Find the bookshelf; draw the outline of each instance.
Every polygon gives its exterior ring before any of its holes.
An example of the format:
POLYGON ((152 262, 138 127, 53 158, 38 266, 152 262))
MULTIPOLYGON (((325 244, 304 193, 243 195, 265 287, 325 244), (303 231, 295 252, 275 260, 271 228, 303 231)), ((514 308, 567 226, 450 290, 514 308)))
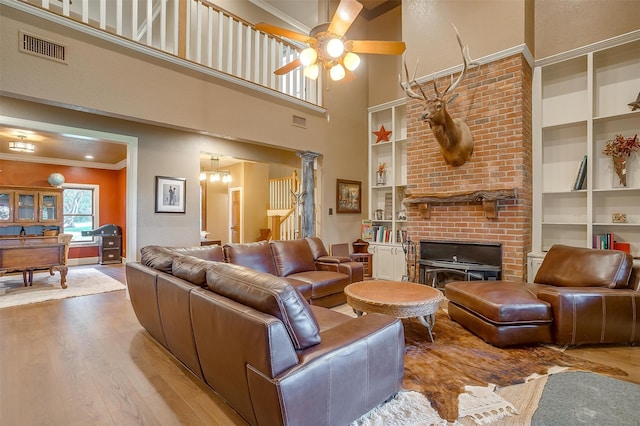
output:
POLYGON ((640 30, 635 32, 554 58, 535 67, 533 85, 533 223, 532 250, 529 261, 529 279, 532 280, 544 254, 554 244, 564 244, 590 248, 601 239, 601 235, 610 235, 608 239, 627 244, 633 257, 640 257, 640 154, 636 153, 628 159, 627 187, 620 187, 613 166, 612 159, 602 153, 606 143, 618 134, 629 137, 640 133, 640 110, 632 111, 628 104, 636 99, 640 90, 640 30), (574 189, 582 159, 587 156, 585 182, 581 189, 574 189), (627 223, 613 222, 614 213, 626 213, 627 223))
POLYGON ((373 274, 374 278, 399 280, 405 272, 404 254, 401 245, 406 236, 407 223, 405 206, 401 203, 405 196, 407 177, 407 133, 406 100, 405 98, 368 108, 369 141, 368 146, 368 182, 368 224, 371 228, 369 251, 375 255, 373 274), (391 131, 387 140, 380 140, 374 132, 379 132, 383 126, 386 131, 391 131), (382 179, 378 175, 378 166, 385 164, 385 171, 382 179))

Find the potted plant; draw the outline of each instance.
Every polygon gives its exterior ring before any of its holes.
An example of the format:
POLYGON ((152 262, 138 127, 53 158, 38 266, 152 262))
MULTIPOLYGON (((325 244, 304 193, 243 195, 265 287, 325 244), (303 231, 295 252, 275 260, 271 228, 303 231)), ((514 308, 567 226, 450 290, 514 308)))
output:
POLYGON ((637 134, 633 137, 626 138, 621 135, 616 135, 614 139, 608 141, 602 153, 612 158, 615 171, 619 179, 620 185, 624 187, 627 185, 627 159, 636 151, 640 150, 640 142, 637 134))
POLYGON ((378 163, 378 168, 376 174, 376 179, 377 185, 385 185, 386 181, 385 177, 386 169, 386 164, 387 163, 383 162, 382 163, 378 163))

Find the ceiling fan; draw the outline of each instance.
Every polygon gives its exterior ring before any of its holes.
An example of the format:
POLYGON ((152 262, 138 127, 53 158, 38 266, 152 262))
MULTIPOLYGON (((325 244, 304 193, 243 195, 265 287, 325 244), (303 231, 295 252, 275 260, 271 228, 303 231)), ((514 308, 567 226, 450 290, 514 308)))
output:
POLYGON ((305 43, 310 46, 302 50, 298 58, 274 71, 275 75, 283 75, 299 67, 304 65, 304 75, 311 79, 317 79, 321 66, 329 70, 331 79, 335 81, 343 79, 346 73, 345 68, 351 72, 358 67, 360 60, 358 53, 367 54, 400 55, 405 51, 405 43, 398 41, 349 40, 343 37, 363 8, 362 4, 355 0, 341 0, 331 22, 318 25, 311 30, 309 36, 262 22, 256 25, 257 30, 305 43))

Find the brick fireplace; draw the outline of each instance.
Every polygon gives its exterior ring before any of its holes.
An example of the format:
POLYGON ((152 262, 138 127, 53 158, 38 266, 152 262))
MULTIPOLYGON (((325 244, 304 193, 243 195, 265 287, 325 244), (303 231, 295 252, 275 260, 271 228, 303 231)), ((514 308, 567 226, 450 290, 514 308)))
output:
MULTIPOLYGON (((449 241, 502 242, 502 280, 526 280, 527 253, 531 250, 532 208, 531 68, 523 56, 518 54, 470 70, 456 90, 458 97, 446 107, 451 116, 463 118, 470 128, 474 139, 474 151, 470 161, 459 167, 448 166, 441 156, 437 142, 428 125, 420 120, 423 108, 419 100, 409 98, 407 106, 407 133, 408 139, 407 198, 434 197, 438 199, 428 203, 428 214, 424 203, 407 204, 407 230, 414 242, 423 239, 449 241), (477 192, 485 194, 468 201, 452 196, 462 192, 477 192), (497 201, 484 202, 487 193, 512 194, 512 196, 499 196, 497 201)), ((440 90, 449 84, 449 76, 438 80, 440 90)), ((422 88, 428 96, 432 96, 432 85, 430 81, 422 88)))

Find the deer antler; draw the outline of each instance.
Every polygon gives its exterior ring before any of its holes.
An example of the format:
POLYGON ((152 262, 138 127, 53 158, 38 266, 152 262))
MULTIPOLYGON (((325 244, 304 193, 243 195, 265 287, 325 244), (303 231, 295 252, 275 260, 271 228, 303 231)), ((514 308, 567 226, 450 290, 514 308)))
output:
POLYGON ((406 79, 406 82, 403 82, 400 73, 398 77, 400 85, 408 96, 411 98, 418 99, 425 101, 427 100, 427 97, 420 85, 416 83, 415 76, 418 68, 419 60, 416 61, 416 66, 415 66, 412 78, 410 80, 409 75, 408 68, 406 63, 406 59, 403 54, 403 60, 406 79), (420 92, 420 94, 416 93, 416 92, 410 88, 413 84, 417 85, 420 92))
POLYGON ((457 40, 460 47, 463 58, 463 67, 462 71, 456 80, 451 82, 449 86, 445 89, 441 96, 438 94, 434 78, 434 87, 436 91, 437 96, 441 98, 445 96, 450 92, 456 89, 466 74, 467 70, 470 66, 476 66, 480 64, 470 58, 468 44, 467 46, 463 46, 459 32, 455 25, 452 22, 452 25, 456 33, 457 40))

